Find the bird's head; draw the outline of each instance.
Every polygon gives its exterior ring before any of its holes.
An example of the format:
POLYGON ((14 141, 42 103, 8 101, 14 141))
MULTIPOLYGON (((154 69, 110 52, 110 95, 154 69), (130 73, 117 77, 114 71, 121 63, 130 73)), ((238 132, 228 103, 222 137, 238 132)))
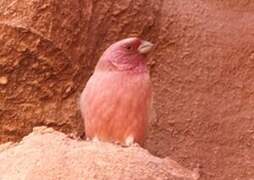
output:
POLYGON ((146 54, 152 49, 153 45, 153 44, 147 41, 141 40, 140 38, 132 37, 134 38, 129 38, 121 40, 115 43, 108 47, 101 57, 97 65, 96 69, 103 69, 108 68, 122 71, 131 70, 135 70, 140 69, 138 70, 146 69, 146 54))

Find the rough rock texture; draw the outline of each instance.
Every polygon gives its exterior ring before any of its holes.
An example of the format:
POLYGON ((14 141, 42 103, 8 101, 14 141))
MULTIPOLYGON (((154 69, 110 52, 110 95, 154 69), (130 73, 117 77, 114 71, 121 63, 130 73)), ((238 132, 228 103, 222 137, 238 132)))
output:
POLYGON ((30 132, 35 125, 47 125, 68 133, 82 134, 83 128, 77 106, 77 99, 98 58, 105 47, 118 39, 132 35, 137 35, 154 42, 156 46, 151 58, 150 64, 155 93, 155 108, 158 118, 153 122, 146 147, 155 154, 162 156, 169 155, 186 167, 193 168, 199 164, 201 168, 201 177, 205 179, 250 179, 254 177, 254 82, 254 1, 246 0, 134 0, 109 1, 89 0, 43 0, 0 0, 0 141, 18 140, 30 132))
POLYGON ((108 1, 97 1, 63 0, 59 1, 45 0, 8 0, 10 1, 0 0, 0 58, 0 141, 3 142, 20 138, 31 131, 33 126, 38 125, 47 125, 65 132, 73 132, 80 135, 83 133, 83 126, 80 120, 80 114, 77 108, 77 103, 80 93, 98 58, 103 50, 107 46, 121 37, 125 37, 131 34, 142 35, 152 31, 155 26, 155 17, 158 10, 160 2, 146 1, 145 4, 143 0, 133 1, 125 1, 117 3, 108 1), (141 12, 141 6, 146 6, 141 12), (133 20, 137 15, 140 15, 133 20))
POLYGON ((153 156, 147 151, 138 146, 134 146, 127 148, 123 148, 119 146, 107 143, 95 142, 90 142, 80 141, 68 138, 65 134, 44 127, 40 127, 35 129, 32 133, 25 137, 20 143, 4 145, 0 146, 0 179, 9 180, 29 180, 40 179, 47 180, 51 179, 72 180, 94 179, 98 180, 113 179, 129 180, 138 179, 151 180, 155 179, 166 180, 197 180, 199 176, 197 172, 192 172, 182 167, 174 161, 169 158, 165 158, 161 159, 153 156))
POLYGON ((196 0, 164 1, 160 21, 159 43, 152 58, 157 61, 152 72, 156 95, 157 124, 155 124, 147 144, 148 148, 158 155, 170 155, 186 166, 191 167, 196 164, 201 164, 201 177, 205 179, 215 179, 230 180, 235 179, 248 180, 254 178, 254 60, 254 1, 236 0, 231 1, 196 0))

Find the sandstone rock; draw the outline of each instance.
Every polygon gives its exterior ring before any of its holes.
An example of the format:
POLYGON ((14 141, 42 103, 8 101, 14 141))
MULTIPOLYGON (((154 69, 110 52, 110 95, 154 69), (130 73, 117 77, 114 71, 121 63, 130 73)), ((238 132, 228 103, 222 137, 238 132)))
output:
POLYGON ((196 180, 199 176, 197 172, 192 172, 182 167, 177 163, 169 158, 165 158, 161 159, 152 155, 146 150, 143 149, 137 145, 128 148, 124 148, 116 145, 100 142, 91 142, 73 139, 71 139, 65 135, 52 129, 48 129, 44 127, 35 128, 35 129, 32 133, 25 137, 20 143, 4 145, 0 146, 0 150, 4 148, 0 154, 0 179, 7 180, 41 180, 39 179, 48 180, 58 179, 61 180, 77 180, 81 179, 92 180, 108 179, 111 180, 115 179, 128 180, 140 179, 149 180, 157 179, 164 180, 196 180))

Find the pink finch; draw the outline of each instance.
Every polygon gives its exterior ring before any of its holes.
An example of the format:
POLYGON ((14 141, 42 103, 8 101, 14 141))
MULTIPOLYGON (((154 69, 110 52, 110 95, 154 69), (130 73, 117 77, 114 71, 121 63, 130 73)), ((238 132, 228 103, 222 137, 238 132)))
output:
POLYGON ((151 49, 153 45, 149 41, 144 41, 138 38, 127 38, 112 44, 103 54, 96 65, 94 74, 89 79, 81 95, 80 102, 81 113, 85 123, 85 131, 88 139, 96 139, 109 142, 117 143, 128 146, 136 142, 143 146, 145 138, 148 121, 150 117, 151 111, 152 91, 150 78, 148 69, 146 65, 146 55, 151 49))

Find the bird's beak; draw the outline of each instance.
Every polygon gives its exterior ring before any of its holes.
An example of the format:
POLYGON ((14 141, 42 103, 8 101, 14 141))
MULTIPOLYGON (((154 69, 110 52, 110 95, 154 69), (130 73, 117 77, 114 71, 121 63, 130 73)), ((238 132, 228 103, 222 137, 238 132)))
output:
POLYGON ((153 44, 150 42, 146 41, 142 41, 142 42, 138 48, 138 52, 141 54, 148 54, 146 53, 150 52, 151 48, 152 50, 153 44))

